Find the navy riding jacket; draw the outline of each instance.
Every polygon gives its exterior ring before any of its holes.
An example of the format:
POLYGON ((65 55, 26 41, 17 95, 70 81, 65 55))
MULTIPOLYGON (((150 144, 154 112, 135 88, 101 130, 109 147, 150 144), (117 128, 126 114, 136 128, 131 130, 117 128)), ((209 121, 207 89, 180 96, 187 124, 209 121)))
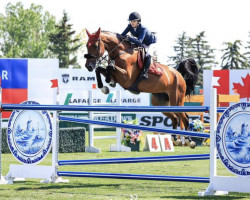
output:
POLYGON ((130 37, 129 40, 130 42, 134 43, 139 46, 142 46, 140 45, 144 44, 148 46, 152 44, 152 43, 156 43, 157 39, 155 35, 149 31, 146 27, 140 24, 139 25, 136 29, 136 32, 134 29, 131 25, 130 23, 121 35, 125 36, 128 32, 133 33, 131 34, 137 38, 134 38, 130 37))

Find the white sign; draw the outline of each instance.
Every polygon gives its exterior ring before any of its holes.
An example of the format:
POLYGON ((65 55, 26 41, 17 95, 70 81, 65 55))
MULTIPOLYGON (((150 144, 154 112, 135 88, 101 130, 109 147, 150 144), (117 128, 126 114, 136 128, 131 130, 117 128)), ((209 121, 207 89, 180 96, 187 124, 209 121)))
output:
MULTIPOLYGON (((50 152, 52 139, 52 126, 50 114, 46 111, 23 110, 14 110, 11 115, 9 120, 8 127, 8 135, 7 139, 10 151, 16 159, 20 162, 24 164, 37 164, 43 160, 47 155, 50 152)), ((29 104, 33 105, 39 103, 32 101, 27 101, 22 104, 29 104)))
POLYGON ((152 127, 163 128, 172 128, 172 123, 171 119, 167 117, 161 113, 137 113, 136 116, 138 119, 139 125, 152 127))
POLYGON ((141 93, 137 95, 131 93, 127 90, 124 90, 118 83, 114 89, 105 82, 105 77, 102 76, 102 78, 104 85, 108 86, 111 92, 107 95, 103 94, 100 89, 97 88, 97 83, 96 76, 95 72, 89 72, 85 69, 59 69, 57 77, 58 77, 58 80, 60 92, 60 105, 88 105, 89 101, 89 95, 88 91, 93 91, 93 103, 98 105, 99 104, 103 104, 107 103, 109 104, 116 103, 117 99, 115 90, 121 90, 121 106, 150 106, 150 95, 147 93, 141 93))
POLYGON ((37 101, 41 104, 52 104, 54 103, 53 98, 53 89, 51 88, 51 84, 50 80, 58 78, 57 77, 57 71, 59 67, 59 64, 58 59, 28 59, 28 98, 27 100, 37 101))
POLYGON ((58 80, 59 88, 64 90, 67 89, 79 89, 89 91, 96 88, 96 83, 97 83, 96 79, 96 75, 95 72, 89 72, 85 69, 59 69, 58 72, 58 80))
POLYGON ((151 152, 159 152, 161 151, 161 147, 158 135, 154 134, 156 135, 151 135, 147 134, 146 139, 145 149, 146 151, 149 150, 151 152))
POLYGON ((171 138, 171 135, 167 134, 168 135, 159 135, 160 142, 162 151, 173 152, 174 150, 173 142, 171 138))

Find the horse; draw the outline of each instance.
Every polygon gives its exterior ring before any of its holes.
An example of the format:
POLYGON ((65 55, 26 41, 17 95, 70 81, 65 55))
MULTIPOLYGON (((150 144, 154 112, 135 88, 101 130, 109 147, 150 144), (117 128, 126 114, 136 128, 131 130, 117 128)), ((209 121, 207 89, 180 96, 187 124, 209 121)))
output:
MULTIPOLYGON (((134 84, 139 92, 151 93, 151 102, 153 106, 184 106, 185 97, 194 94, 195 85, 198 79, 198 68, 194 59, 190 58, 181 61, 177 69, 161 64, 160 65, 163 71, 161 76, 157 76, 153 74, 148 74, 148 79, 144 80, 139 80, 139 76, 142 70, 138 68, 137 58, 139 51, 131 48, 133 45, 124 37, 119 34, 106 31, 102 31, 99 27, 98 31, 92 34, 87 29, 86 31, 89 39, 87 43, 87 54, 85 54, 86 61, 85 66, 89 71, 98 70, 107 78, 107 70, 103 68, 96 68, 96 65, 99 59, 103 56, 106 50, 109 57, 109 62, 114 64, 110 79, 117 83, 125 89, 134 89, 134 84)), ((170 112, 170 113, 163 112, 163 114, 171 119, 173 128, 176 130, 180 119, 184 125, 186 131, 188 130, 189 124, 188 116, 185 112, 179 113, 170 112)), ((99 83, 98 86, 100 89, 99 83)))

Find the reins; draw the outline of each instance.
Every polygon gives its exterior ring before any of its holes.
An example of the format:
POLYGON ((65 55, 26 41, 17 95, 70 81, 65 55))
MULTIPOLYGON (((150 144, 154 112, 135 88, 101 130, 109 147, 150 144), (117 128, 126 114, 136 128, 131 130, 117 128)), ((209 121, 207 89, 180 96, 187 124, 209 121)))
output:
MULTIPOLYGON (((84 58, 89 59, 98 59, 98 63, 100 64, 103 60, 107 61, 109 64, 109 60, 107 59, 107 55, 110 59, 110 60, 114 60, 121 55, 126 53, 127 52, 123 52, 119 53, 112 58, 110 55, 113 51, 117 49, 117 47, 121 45, 125 40, 126 39, 122 39, 120 43, 119 41, 119 45, 118 43, 110 52, 107 53, 109 54, 101 57, 100 56, 100 46, 101 40, 100 38, 96 40, 90 40, 93 41, 99 41, 98 46, 98 54, 96 55, 90 54, 86 54, 85 53, 84 58)), ((107 49, 106 50, 108 51, 107 48, 108 50, 108 45, 102 41, 104 44, 107 49)))

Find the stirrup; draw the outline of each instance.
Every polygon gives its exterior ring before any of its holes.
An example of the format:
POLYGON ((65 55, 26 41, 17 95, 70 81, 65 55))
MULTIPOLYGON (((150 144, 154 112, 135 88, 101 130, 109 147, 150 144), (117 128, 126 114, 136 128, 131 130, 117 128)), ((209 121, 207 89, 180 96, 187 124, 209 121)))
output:
POLYGON ((147 80, 148 78, 148 73, 142 73, 140 77, 141 80, 147 80))

